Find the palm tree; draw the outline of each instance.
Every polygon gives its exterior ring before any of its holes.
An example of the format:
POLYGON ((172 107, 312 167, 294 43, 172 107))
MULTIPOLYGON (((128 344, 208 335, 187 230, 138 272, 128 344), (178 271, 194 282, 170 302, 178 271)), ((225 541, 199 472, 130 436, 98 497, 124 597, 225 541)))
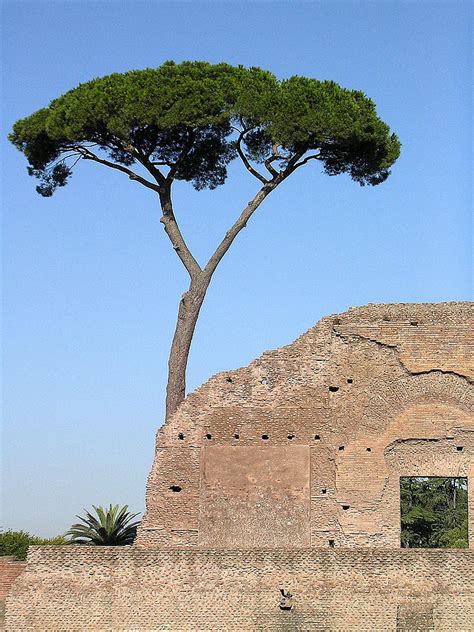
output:
POLYGON ((93 506, 98 518, 85 510, 86 517, 77 516, 82 523, 73 524, 65 536, 70 536, 70 542, 74 544, 84 544, 102 546, 120 546, 132 544, 135 538, 137 528, 139 521, 131 522, 139 513, 133 514, 128 512, 128 504, 120 509, 118 504, 114 506, 110 505, 108 509, 101 507, 93 506))

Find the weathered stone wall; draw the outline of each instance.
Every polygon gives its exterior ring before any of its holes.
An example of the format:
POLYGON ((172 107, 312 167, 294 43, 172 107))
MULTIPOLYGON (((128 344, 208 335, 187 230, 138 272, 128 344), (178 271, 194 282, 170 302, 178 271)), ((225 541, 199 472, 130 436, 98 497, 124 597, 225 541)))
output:
POLYGON ((3 630, 4 620, 5 600, 10 590, 13 583, 24 570, 26 566, 26 562, 22 562, 11 556, 0 556, 0 630, 3 630))
POLYGON ((148 480, 146 512, 134 547, 30 547, 26 572, 16 581, 7 600, 7 629, 43 631, 124 630, 207 630, 279 630, 465 632, 474 630, 474 558, 472 550, 400 550, 399 476, 467 476, 469 480, 469 544, 474 549, 473 417, 474 333, 473 305, 462 302, 433 305, 373 305, 326 318, 293 344, 265 354, 246 368, 217 375, 188 397, 172 419, 158 431, 155 461, 148 480), (280 589, 294 594, 292 610, 279 609, 280 589))
MULTIPOLYGON (((147 509, 139 534, 138 545, 231 548, 287 548, 340 546, 349 547, 400 547, 399 476, 472 476, 474 465, 474 395, 472 385, 474 373, 474 312, 472 303, 432 304, 371 305, 326 318, 291 345, 265 354, 245 368, 216 375, 188 397, 173 418, 158 431, 155 461, 148 480, 147 509)), ((474 484, 469 485, 470 546, 474 548, 474 484)))
POLYGON ((334 549, 204 551, 200 550, 155 550, 130 547, 30 547, 27 571, 14 585, 7 602, 7 631, 28 630, 36 631, 163 630, 180 631, 275 630, 385 632, 400 630, 412 631, 460 632, 474 629, 474 557, 471 551, 334 549), (293 607, 290 612, 279 609, 280 589, 293 593, 293 607))
POLYGON ((25 570, 26 562, 17 560, 17 559, 11 556, 0 556, 0 601, 4 601, 10 590, 11 585, 20 574, 25 570))

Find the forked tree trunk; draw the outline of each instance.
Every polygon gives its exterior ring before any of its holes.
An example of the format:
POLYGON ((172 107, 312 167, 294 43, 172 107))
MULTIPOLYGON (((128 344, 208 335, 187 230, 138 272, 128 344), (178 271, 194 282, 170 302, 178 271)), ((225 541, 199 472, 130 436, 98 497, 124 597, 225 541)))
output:
POLYGON ((166 404, 166 419, 168 420, 185 398, 186 378, 186 371, 189 353, 195 328, 202 305, 213 274, 218 265, 238 234, 245 226, 252 214, 269 194, 286 177, 285 173, 264 184, 254 197, 247 205, 233 225, 227 232, 204 268, 200 267, 187 246, 176 222, 172 206, 170 185, 162 187, 160 193, 160 202, 163 213, 161 221, 175 251, 190 275, 191 281, 188 289, 182 297, 179 306, 177 322, 169 356, 166 404))
MULTIPOLYGON (((260 189, 247 204, 235 222, 228 230, 205 266, 201 268, 186 244, 175 217, 172 204, 171 189, 180 162, 191 148, 192 142, 174 163, 155 163, 131 146, 126 148, 151 174, 156 183, 151 182, 124 166, 99 157, 87 147, 79 147, 82 159, 91 160, 118 170, 158 194, 162 211, 161 222, 174 250, 190 276, 190 285, 180 302, 177 322, 169 356, 166 404, 166 421, 175 412, 185 397, 186 378, 186 370, 190 348, 199 313, 212 277, 215 270, 239 233, 246 225, 251 216, 267 196, 297 168, 320 155, 311 155, 302 160, 303 152, 296 152, 293 156, 285 158, 279 155, 277 145, 272 146, 272 155, 265 160, 265 167, 271 176, 270 180, 251 165, 241 147, 241 143, 248 130, 242 130, 236 144, 237 151, 246 168, 261 184, 260 189), (279 171, 273 164, 276 160, 286 160, 285 168, 279 171), (165 176, 156 165, 165 165, 171 168, 165 176)), ((77 151, 77 147, 73 145, 70 149, 77 151)))

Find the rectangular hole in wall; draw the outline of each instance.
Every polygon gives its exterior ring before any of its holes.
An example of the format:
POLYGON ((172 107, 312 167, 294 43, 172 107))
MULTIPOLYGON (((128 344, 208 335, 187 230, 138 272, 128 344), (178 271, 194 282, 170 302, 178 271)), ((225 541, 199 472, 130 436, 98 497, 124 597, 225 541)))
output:
POLYGON ((406 548, 468 548, 468 479, 464 477, 400 477, 401 547, 406 548))

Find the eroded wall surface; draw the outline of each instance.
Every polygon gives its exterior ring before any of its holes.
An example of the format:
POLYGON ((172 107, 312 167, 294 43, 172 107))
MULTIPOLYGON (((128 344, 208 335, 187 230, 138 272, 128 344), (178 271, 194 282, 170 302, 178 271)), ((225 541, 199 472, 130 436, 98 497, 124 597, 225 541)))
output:
MULTIPOLYGON (((216 375, 188 397, 173 418, 158 431, 156 455, 147 488, 147 509, 138 538, 138 546, 170 546, 227 548, 384 547, 400 547, 399 476, 473 476, 474 400, 472 381, 474 374, 474 316, 472 303, 430 304, 371 305, 326 318, 289 346, 265 353, 247 367, 216 375)), ((470 547, 474 547, 474 483, 469 488, 470 547)))
POLYGON ((4 630, 4 621, 5 601, 13 583, 21 574, 24 570, 27 562, 22 562, 11 556, 0 556, 0 630, 4 630))
POLYGON ((167 551, 126 547, 32 547, 28 561, 28 569, 14 585, 7 602, 7 631, 23 630, 56 632, 63 631, 135 630, 210 631, 276 630, 384 632, 397 630, 425 632, 467 632, 474 628, 474 557, 470 551, 337 549, 212 551, 196 550, 167 551), (293 595, 291 610, 281 610, 280 605, 281 589, 293 595))

